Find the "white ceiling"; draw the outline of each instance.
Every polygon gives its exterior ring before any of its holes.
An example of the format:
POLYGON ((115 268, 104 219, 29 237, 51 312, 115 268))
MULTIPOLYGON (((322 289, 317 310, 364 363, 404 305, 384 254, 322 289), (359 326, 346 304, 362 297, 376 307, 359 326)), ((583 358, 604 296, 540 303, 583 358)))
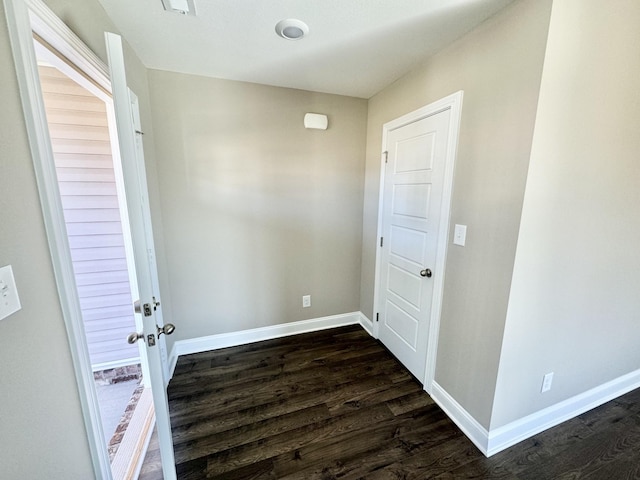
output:
POLYGON ((368 98, 514 0, 195 0, 197 12, 195 17, 166 12, 160 0, 98 0, 147 67, 157 69, 329 93, 368 98), (298 18, 309 26, 309 35, 298 41, 285 40, 275 34, 275 24, 285 18, 298 18))

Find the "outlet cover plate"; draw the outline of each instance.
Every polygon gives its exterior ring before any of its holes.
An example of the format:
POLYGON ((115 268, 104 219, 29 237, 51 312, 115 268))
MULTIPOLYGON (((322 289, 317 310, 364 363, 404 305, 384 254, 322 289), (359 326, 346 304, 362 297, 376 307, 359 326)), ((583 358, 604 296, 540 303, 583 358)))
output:
POLYGON ((0 321, 21 309, 21 306, 15 282, 11 265, 9 265, 0 268, 0 321))
POLYGON ((551 389, 554 374, 555 373, 551 372, 544 375, 541 389, 541 393, 545 393, 551 389))
POLYGON ((302 304, 303 308, 306 308, 311 307, 311 296, 309 295, 304 295, 302 298, 302 304))

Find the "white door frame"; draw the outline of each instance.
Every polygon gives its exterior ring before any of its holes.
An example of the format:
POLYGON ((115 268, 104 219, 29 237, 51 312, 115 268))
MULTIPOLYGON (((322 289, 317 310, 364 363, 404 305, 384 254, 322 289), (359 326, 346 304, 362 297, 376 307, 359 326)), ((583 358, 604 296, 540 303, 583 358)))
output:
MULTIPOLYGON (((115 176, 115 182, 118 200, 118 207, 123 236, 128 278, 132 300, 139 297, 130 226, 124 186, 124 179, 118 143, 115 114, 113 100, 108 92, 103 89, 105 80, 109 86, 108 79, 101 78, 97 80, 93 79, 82 67, 87 66, 77 62, 72 66, 47 47, 36 40, 35 47, 37 60, 43 60, 52 65, 105 103, 109 134, 112 150, 111 154, 115 176), (81 68, 82 74, 76 69, 81 68)), ((149 387, 149 375, 146 349, 143 344, 138 343, 138 358, 124 359, 126 366, 133 361, 140 362, 141 366, 143 386, 149 387)), ((63 38, 42 37, 57 52, 70 49, 63 38)), ((94 371, 118 367, 123 365, 123 360, 91 366, 94 371)), ((135 323, 134 327, 138 331, 142 330, 142 321, 139 316, 132 313, 135 323)))
POLYGON ((388 145, 387 141, 389 132, 446 110, 451 111, 445 168, 443 194, 440 215, 439 235, 437 240, 438 248, 434 270, 441 273, 434 278, 433 300, 429 328, 425 376, 422 380, 424 388, 431 395, 435 373, 435 369, 444 284, 444 276, 448 243, 455 160, 457 155, 457 149, 463 97, 463 91, 459 91, 446 97, 393 120, 383 124, 381 167, 379 194, 377 240, 375 272, 374 305, 373 333, 375 338, 379 338, 379 325, 377 321, 377 314, 380 310, 380 278, 382 257, 380 243, 383 226, 383 213, 386 152, 388 145))
MULTIPOLYGON (((4 0, 7 20, 25 118, 44 220, 57 287, 71 353, 94 470, 96 477, 109 480, 112 476, 108 452, 104 447, 103 432, 99 411, 99 407, 85 334, 80 305, 77 295, 67 295, 66 292, 75 290, 75 279, 69 247, 47 121, 43 103, 36 56, 34 52, 30 11, 34 13, 34 21, 53 30, 65 31, 56 26, 57 17, 51 15, 50 10, 39 1, 25 0, 4 0)), ((109 77, 95 66, 96 79, 109 77)))
MULTIPOLYGON (((33 40, 33 32, 56 47, 60 53, 79 66, 105 90, 111 93, 111 85, 107 66, 40 0, 3 0, 25 120, 51 258, 78 388, 83 417, 95 476, 100 479, 111 480, 112 474, 108 452, 105 444, 94 378, 89 354, 70 252, 50 137, 43 100, 33 40)), ((114 151, 114 161, 119 153, 114 151)))

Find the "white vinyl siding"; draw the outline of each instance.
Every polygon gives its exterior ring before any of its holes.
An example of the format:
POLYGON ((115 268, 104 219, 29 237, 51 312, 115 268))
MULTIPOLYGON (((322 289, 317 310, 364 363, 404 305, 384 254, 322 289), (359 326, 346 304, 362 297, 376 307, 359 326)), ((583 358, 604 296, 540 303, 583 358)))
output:
POLYGON ((126 336, 136 329, 132 308, 132 302, 111 150, 106 108, 104 102, 53 67, 41 66, 40 75, 70 247, 92 365, 137 363, 139 354, 137 346, 126 343, 126 336))

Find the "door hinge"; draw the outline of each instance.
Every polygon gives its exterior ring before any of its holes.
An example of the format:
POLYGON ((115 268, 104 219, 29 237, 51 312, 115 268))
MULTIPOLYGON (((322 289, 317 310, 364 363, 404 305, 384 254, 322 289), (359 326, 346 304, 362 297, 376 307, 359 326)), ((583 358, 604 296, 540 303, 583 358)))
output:
POLYGON ((376 322, 379 322, 379 313, 376 313, 376 322))
POLYGON ((388 163, 388 151, 384 151, 383 153, 385 156, 385 164, 388 163))
POLYGON ((380 247, 383 247, 383 239, 384 241, 383 237, 380 237, 380 247))

